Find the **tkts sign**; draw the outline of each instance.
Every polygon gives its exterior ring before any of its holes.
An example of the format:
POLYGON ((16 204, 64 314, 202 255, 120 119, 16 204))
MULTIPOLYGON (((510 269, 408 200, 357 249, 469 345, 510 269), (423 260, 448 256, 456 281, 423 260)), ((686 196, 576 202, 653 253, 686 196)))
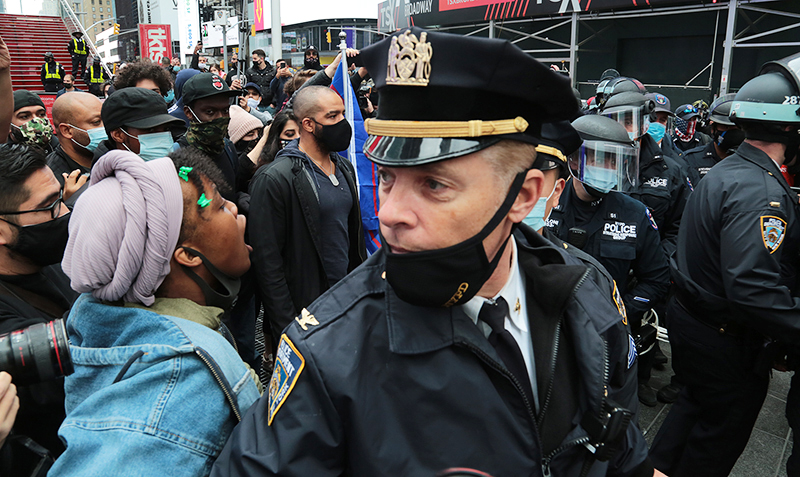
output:
POLYGON ((532 17, 579 12, 598 11, 618 9, 648 9, 655 6, 694 3, 688 0, 388 0, 378 5, 378 26, 381 31, 390 32, 416 25, 422 27, 515 18, 532 17))
POLYGON ((170 25, 166 24, 139 24, 139 33, 141 49, 141 57, 150 59, 155 62, 160 62, 163 57, 172 58, 171 47, 171 34, 170 25))

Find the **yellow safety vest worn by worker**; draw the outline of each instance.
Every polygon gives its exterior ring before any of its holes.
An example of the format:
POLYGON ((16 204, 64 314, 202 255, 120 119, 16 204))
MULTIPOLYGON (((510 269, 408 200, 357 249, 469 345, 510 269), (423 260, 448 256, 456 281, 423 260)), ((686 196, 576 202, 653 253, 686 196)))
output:
POLYGON ((49 70, 49 63, 45 63, 45 72, 46 74, 45 79, 56 79, 60 80, 62 79, 60 74, 59 73, 60 64, 56 62, 54 62, 55 66, 55 71, 51 73, 49 70))
POLYGON ((90 67, 90 83, 99 84, 100 84, 104 83, 103 72, 102 66, 98 68, 100 76, 101 77, 95 77, 94 72, 94 65, 93 65, 91 66, 90 67))
POLYGON ((87 55, 86 48, 86 44, 84 40, 80 41, 81 46, 79 50, 79 43, 77 39, 73 39, 74 47, 73 49, 75 54, 82 55, 87 55))

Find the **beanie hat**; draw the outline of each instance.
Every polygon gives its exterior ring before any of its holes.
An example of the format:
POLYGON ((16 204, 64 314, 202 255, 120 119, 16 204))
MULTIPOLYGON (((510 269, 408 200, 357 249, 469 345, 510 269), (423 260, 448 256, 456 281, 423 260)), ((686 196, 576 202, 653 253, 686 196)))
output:
POLYGON ((258 128, 262 128, 263 124, 260 120, 237 105, 232 105, 230 108, 230 122, 228 128, 230 139, 234 144, 251 131, 258 128))
POLYGON ((162 158, 146 162, 131 152, 118 150, 104 154, 92 168, 90 185, 77 202, 71 214, 69 226, 69 238, 61 266, 71 281, 71 287, 78 292, 90 292, 97 300, 134 302, 149 306, 155 302, 154 294, 169 273, 171 256, 176 248, 182 221, 183 205, 182 191, 174 164, 170 158, 162 158))
POLYGON ((41 106, 43 109, 45 106, 41 98, 37 94, 27 90, 18 90, 13 93, 14 101, 14 110, 15 112, 24 107, 31 106, 41 106))

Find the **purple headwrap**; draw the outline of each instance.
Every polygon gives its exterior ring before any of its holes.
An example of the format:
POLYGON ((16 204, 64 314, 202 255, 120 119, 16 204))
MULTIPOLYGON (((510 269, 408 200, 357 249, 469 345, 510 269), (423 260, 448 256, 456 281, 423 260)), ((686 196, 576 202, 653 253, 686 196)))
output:
POLYGON ((169 273, 171 256, 176 248, 182 221, 183 199, 178 176, 171 158, 163 158, 146 162, 131 152, 114 150, 102 156, 92 168, 90 185, 76 203, 69 223, 69 238, 62 263, 63 270, 70 278, 72 288, 79 292, 91 292, 98 300, 135 302, 148 306, 153 305, 155 292, 169 273))

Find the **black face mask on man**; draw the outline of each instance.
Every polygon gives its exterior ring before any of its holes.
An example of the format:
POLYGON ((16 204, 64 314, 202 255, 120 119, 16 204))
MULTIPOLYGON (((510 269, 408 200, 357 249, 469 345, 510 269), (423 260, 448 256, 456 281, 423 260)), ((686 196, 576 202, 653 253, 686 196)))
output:
POLYGON ((18 229, 18 233, 15 242, 6 246, 9 250, 26 258, 35 264, 43 267, 61 262, 67 244, 69 233, 68 229, 70 214, 67 213, 55 219, 39 224, 23 226, 7 222, 18 229))
POLYGON ((352 136, 352 129, 348 121, 344 118, 337 123, 330 125, 324 125, 318 122, 313 118, 311 118, 321 130, 318 134, 316 126, 314 135, 320 145, 329 152, 337 152, 346 150, 349 147, 352 136))
POLYGON ((714 131, 714 141, 717 147, 727 154, 733 154, 745 139, 745 132, 737 128, 734 129, 729 129, 725 131, 720 131, 718 130, 714 131))
POLYGON ((524 171, 516 176, 503 203, 491 219, 478 234, 456 245, 436 250, 398 254, 392 253, 387 246, 383 248, 386 255, 386 279, 400 299, 414 305, 430 307, 447 307, 463 304, 472 299, 493 274, 508 243, 509 237, 505 238, 501 247, 490 262, 482 243, 495 229, 506 216, 517 198, 528 172, 524 171))
POLYGON ((206 306, 211 306, 219 308, 226 312, 231 310, 235 304, 241 285, 240 279, 232 277, 222 272, 207 259, 204 255, 197 251, 188 247, 181 247, 186 251, 200 258, 206 268, 217 281, 224 290, 224 292, 218 292, 204 280, 191 268, 181 264, 184 271, 199 287, 205 299, 206 306))

